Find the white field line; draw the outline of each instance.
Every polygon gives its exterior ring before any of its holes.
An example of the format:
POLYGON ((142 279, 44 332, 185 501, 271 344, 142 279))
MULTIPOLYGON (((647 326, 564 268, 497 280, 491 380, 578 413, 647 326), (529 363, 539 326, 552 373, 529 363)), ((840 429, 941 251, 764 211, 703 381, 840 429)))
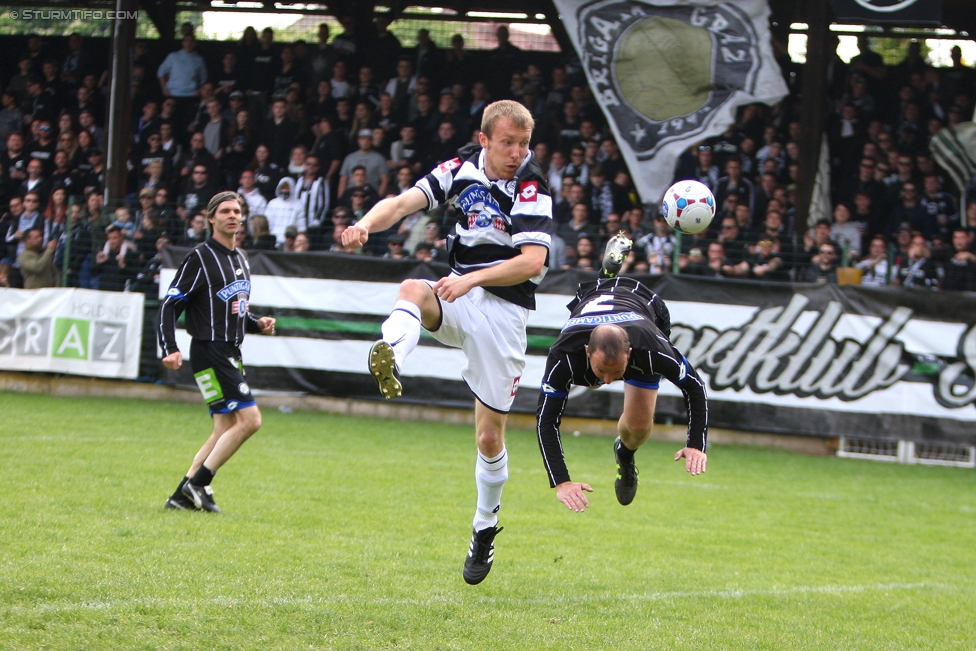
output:
POLYGON ((839 596, 872 592, 926 592, 974 591, 974 586, 958 586, 940 583, 921 582, 917 583, 885 583, 846 586, 840 585, 781 587, 767 588, 635 593, 599 596, 576 594, 561 597, 547 596, 535 598, 497 597, 464 598, 455 596, 437 595, 424 599, 394 598, 363 598, 347 595, 288 597, 252 600, 219 596, 211 599, 196 600, 181 598, 143 598, 102 601, 63 602, 9 606, 4 609, 10 615, 28 615, 36 613, 81 611, 114 611, 139 607, 204 609, 210 607, 237 608, 260 608, 349 605, 367 606, 435 606, 445 604, 460 604, 485 603, 521 606, 587 602, 594 603, 637 603, 683 599, 742 599, 754 597, 772 597, 809 594, 839 596))

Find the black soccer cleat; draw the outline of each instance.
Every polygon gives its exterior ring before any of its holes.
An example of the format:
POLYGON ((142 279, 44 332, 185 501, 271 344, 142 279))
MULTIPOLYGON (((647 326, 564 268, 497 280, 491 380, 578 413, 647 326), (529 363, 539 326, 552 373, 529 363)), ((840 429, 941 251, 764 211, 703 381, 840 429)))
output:
POLYGON ((196 506, 192 500, 181 494, 171 496, 167 499, 164 505, 166 509, 179 510, 196 510, 196 506))
POLYGON ((216 505, 213 499, 213 489, 209 486, 194 486, 190 481, 183 485, 182 494, 191 500, 196 509, 202 510, 214 513, 220 513, 221 509, 216 505))
POLYGON ((473 531, 468 553, 463 567, 463 579, 470 585, 476 585, 483 581, 491 570, 493 560, 494 546, 493 542, 495 537, 503 528, 492 526, 479 531, 473 531))
POLYGON ((379 340, 372 345, 369 354, 369 369, 375 380, 382 395, 388 400, 400 397, 402 393, 402 388, 392 346, 387 341, 379 340))
POLYGON ((615 440, 614 447, 614 452, 617 468, 617 474, 615 484, 615 491, 618 502, 622 505, 629 505, 635 497, 638 486, 638 470, 632 457, 629 462, 622 461, 619 454, 619 448, 623 445, 622 441, 619 437, 615 440))

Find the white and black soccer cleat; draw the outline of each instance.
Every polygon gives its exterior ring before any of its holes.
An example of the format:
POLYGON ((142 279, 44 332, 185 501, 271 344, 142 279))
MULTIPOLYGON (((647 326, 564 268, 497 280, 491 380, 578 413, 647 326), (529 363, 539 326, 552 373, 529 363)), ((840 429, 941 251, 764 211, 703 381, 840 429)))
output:
POLYGON ((184 484, 182 491, 183 495, 189 499, 198 510, 202 510, 214 513, 220 513, 221 509, 215 504, 213 497, 213 489, 209 486, 195 486, 189 481, 184 484))
POLYGON ((608 278, 614 278, 619 272, 624 262, 631 251, 634 243, 623 232, 619 232, 608 241, 602 263, 601 277, 608 278))
POLYGON ((479 531, 473 531, 468 553, 464 563, 463 576, 465 582, 471 585, 476 585, 483 581, 491 570, 493 560, 494 546, 493 542, 495 537, 503 528, 492 526, 479 531))
POLYGON ((379 340, 371 346, 369 354, 369 370, 376 381, 381 394, 388 400, 400 397, 402 393, 402 388, 392 346, 387 341, 379 340))

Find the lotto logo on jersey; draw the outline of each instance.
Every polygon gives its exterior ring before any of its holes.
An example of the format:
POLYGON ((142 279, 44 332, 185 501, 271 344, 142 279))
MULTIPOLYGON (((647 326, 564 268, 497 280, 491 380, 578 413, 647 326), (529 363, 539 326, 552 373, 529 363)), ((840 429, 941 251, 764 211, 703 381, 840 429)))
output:
POLYGON ((455 158, 444 162, 439 165, 439 170, 443 172, 447 172, 459 166, 460 162, 459 158, 455 158))
POLYGON ((517 392, 520 381, 520 376, 514 379, 513 385, 511 393, 511 396, 515 396, 517 392))
POLYGON ((538 181, 527 181, 521 183, 519 195, 520 202, 536 202, 538 195, 538 181))

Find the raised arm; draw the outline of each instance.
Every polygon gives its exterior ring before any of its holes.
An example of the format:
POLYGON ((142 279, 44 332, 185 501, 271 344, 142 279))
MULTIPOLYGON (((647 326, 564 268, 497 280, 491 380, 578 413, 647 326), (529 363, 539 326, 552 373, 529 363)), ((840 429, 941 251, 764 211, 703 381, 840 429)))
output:
POLYGON ((362 219, 348 227, 341 235, 342 244, 346 246, 353 244, 361 246, 367 242, 370 233, 385 230, 407 215, 428 207, 428 199, 425 193, 418 188, 414 187, 399 195, 383 199, 376 204, 362 219))

